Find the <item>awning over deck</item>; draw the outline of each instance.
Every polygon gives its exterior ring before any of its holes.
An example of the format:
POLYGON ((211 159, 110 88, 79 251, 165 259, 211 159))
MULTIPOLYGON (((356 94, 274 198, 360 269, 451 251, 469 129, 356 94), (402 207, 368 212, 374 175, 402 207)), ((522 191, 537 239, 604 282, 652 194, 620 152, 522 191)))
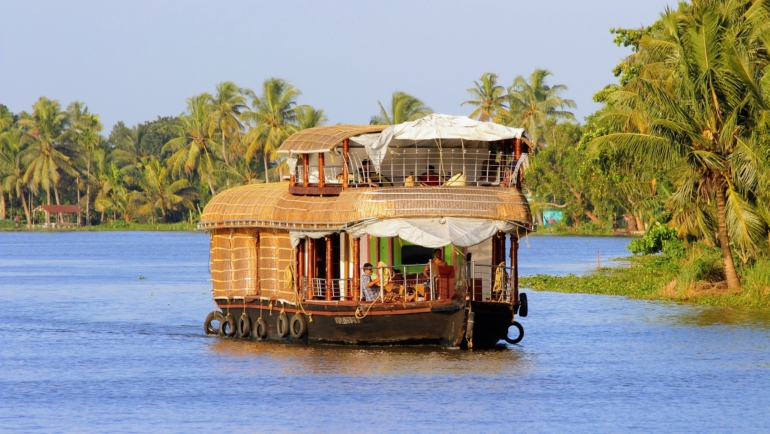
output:
POLYGON ((277 152, 291 154, 304 154, 311 153, 328 152, 344 140, 356 136, 369 133, 379 133, 387 127, 383 125, 334 125, 332 126, 321 126, 300 131, 292 135, 281 145, 277 152))

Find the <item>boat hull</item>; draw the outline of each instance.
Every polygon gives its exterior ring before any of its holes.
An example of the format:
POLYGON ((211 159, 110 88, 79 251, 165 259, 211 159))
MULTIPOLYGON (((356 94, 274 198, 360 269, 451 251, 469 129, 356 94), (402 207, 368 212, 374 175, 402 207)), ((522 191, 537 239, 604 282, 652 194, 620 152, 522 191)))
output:
POLYGON ((218 306, 224 315, 229 315, 238 321, 245 311, 252 329, 249 338, 258 339, 254 330, 259 318, 263 319, 267 325, 267 339, 280 342, 358 345, 435 345, 452 348, 469 347, 467 337, 469 312, 475 312, 471 347, 475 348, 496 346, 505 337, 513 318, 511 306, 506 303, 478 302, 450 300, 430 302, 376 304, 348 302, 306 302, 301 305, 279 300, 255 299, 230 301, 218 300, 218 306), (290 321, 295 314, 306 318, 307 330, 302 338, 281 337, 278 332, 278 319, 282 311, 290 321))

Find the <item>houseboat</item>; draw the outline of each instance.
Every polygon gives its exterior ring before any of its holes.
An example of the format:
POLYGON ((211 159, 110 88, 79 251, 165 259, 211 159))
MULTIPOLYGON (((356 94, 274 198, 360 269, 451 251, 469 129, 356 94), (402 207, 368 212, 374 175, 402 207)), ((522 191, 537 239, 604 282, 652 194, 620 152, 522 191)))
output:
POLYGON ((289 173, 282 182, 249 185, 228 189, 216 195, 204 209, 198 228, 210 233, 210 269, 216 308, 204 321, 205 333, 253 340, 360 345, 439 345, 452 348, 477 348, 521 341, 524 331, 516 316, 526 317, 528 309, 526 295, 518 289, 518 250, 520 238, 534 228, 528 201, 522 193, 522 173, 531 145, 524 130, 457 116, 431 115, 416 121, 390 126, 362 125, 323 126, 300 131, 288 138, 278 150, 288 164, 289 173))

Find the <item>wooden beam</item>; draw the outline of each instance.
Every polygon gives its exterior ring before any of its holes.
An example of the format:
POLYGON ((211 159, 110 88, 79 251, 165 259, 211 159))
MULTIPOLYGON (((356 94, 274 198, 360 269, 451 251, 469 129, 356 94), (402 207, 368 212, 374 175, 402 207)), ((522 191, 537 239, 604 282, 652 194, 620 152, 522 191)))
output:
POLYGON ((360 238, 353 238, 353 274, 352 279, 353 285, 352 292, 354 301, 358 301, 360 298, 360 276, 361 272, 360 255, 360 238))
POLYGON ((324 153, 322 152, 318 154, 318 187, 322 188, 325 186, 324 163, 324 153))
POLYGON ((312 289, 313 279, 315 276, 315 266, 316 262, 315 245, 316 243, 314 239, 308 238, 306 242, 307 242, 307 254, 308 258, 307 263, 307 292, 306 299, 311 300, 314 298, 312 289))
MULTIPOLYGON (((522 152, 522 139, 514 139, 514 155, 517 162, 521 158, 522 152)), ((516 188, 521 189, 523 179, 522 170, 519 170, 516 181, 516 188)))
POLYGON ((342 177, 343 175, 342 184, 342 188, 344 189, 348 187, 348 163, 349 143, 349 139, 345 138, 343 142, 343 160, 342 177))
POLYGON ((309 158, 308 154, 302 154, 303 160, 303 187, 308 187, 309 185, 309 172, 308 174, 309 166, 309 158))
POLYGON ((517 304, 519 296, 518 279, 518 252, 519 240, 516 236, 512 235, 510 237, 511 244, 510 247, 510 253, 512 272, 511 270, 512 286, 511 304, 517 304))
POLYGON ((325 236, 326 252, 326 259, 325 263, 326 273, 326 297, 325 297, 327 301, 332 300, 333 269, 333 244, 331 236, 325 236))
POLYGON ((305 264, 306 256, 305 252, 306 244, 306 239, 301 239, 298 246, 297 260, 298 290, 300 297, 302 297, 302 290, 305 286, 305 280, 306 268, 305 264))

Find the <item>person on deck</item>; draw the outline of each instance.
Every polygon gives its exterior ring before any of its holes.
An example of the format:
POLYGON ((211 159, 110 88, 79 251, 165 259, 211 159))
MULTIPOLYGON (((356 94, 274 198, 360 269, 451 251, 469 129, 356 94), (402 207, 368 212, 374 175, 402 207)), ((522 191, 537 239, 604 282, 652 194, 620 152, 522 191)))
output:
POLYGON ((437 186, 441 185, 441 179, 439 175, 435 171, 434 166, 430 165, 427 172, 420 175, 417 180, 421 185, 428 186, 437 186))
POLYGON ((360 280, 361 294, 363 294, 366 301, 374 301, 380 296, 380 278, 378 277, 372 278, 373 267, 371 263, 365 263, 363 266, 363 273, 360 280))
POLYGON ((363 183, 367 184, 372 187, 387 186, 393 186, 392 182, 387 178, 377 173, 374 168, 370 163, 369 160, 366 159, 361 162, 361 169, 359 169, 359 178, 363 183))
POLYGON ((422 273, 423 276, 426 280, 426 284, 433 285, 430 281, 431 273, 436 279, 439 275, 439 266, 447 266, 447 262, 443 258, 443 250, 438 248, 434 249, 434 257, 431 261, 430 264, 425 266, 422 273))

